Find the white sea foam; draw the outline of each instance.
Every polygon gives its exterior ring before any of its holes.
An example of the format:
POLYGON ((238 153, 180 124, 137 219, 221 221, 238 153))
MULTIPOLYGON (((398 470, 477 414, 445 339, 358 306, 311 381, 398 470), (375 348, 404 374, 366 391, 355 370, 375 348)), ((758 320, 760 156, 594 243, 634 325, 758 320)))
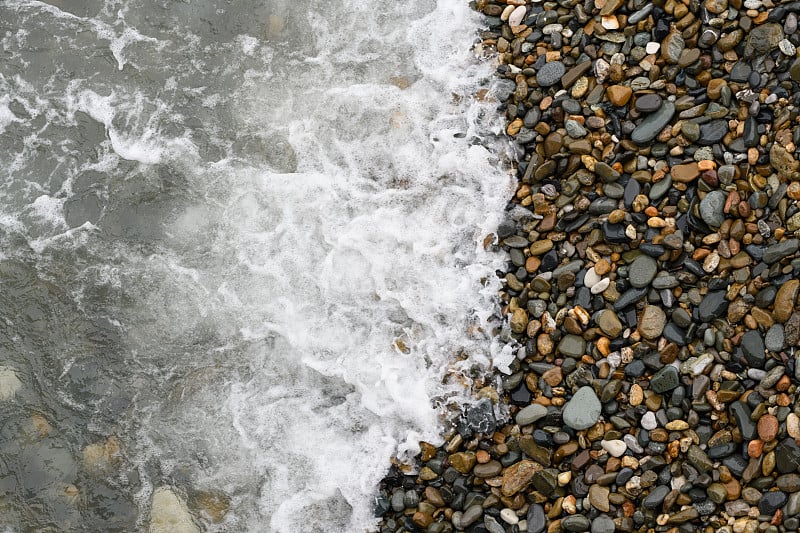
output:
MULTIPOLYGON (((111 376, 134 396, 121 424, 127 455, 139 468, 139 527, 145 527, 153 488, 175 483, 181 491, 216 490, 231 496, 231 510, 221 524, 204 523, 209 531, 361 531, 374 525, 372 498, 393 454, 405 459, 417 452, 419 440, 439 441, 443 403, 466 401, 471 366, 507 368, 512 356, 475 330, 489 331, 497 282, 492 275, 505 258, 482 250, 484 237, 496 228, 512 186, 479 139, 487 133, 482 114, 494 115, 493 105, 472 99, 491 72, 469 55, 478 21, 462 0, 420 0, 390 5, 305 1, 252 6, 262 25, 242 29, 221 19, 209 36, 202 29, 215 16, 210 4, 200 4, 203 18, 176 2, 163 5, 177 22, 162 36, 141 7, 104 11, 99 21, 27 2, 35 17, 53 16, 70 36, 89 29, 110 52, 113 65, 86 59, 92 70, 54 87, 30 108, 49 112, 52 124, 68 131, 62 144, 72 151, 62 162, 65 185, 31 187, 19 212, 43 264, 65 250, 89 250, 94 263, 78 270, 80 306, 98 285, 122 293, 103 317, 119 327, 125 362, 111 376), (70 141, 76 128, 94 141, 89 151, 70 141), (69 206, 93 221, 66 218, 69 206), (211 60, 221 63, 208 75, 211 60)), ((20 78, 9 90, 38 85, 20 78)), ((79 404, 67 390, 64 402, 79 404)))

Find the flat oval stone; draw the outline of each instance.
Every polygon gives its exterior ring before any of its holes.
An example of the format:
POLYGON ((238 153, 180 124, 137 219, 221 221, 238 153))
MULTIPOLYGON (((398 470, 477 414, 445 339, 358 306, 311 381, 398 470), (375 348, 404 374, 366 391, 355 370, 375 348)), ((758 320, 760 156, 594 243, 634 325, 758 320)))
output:
POLYGON ((522 426, 531 424, 543 417, 547 414, 547 408, 542 405, 534 403, 524 408, 518 412, 515 419, 517 423, 522 426))
POLYGON ((655 259, 646 255, 641 255, 634 260, 629 269, 629 280, 632 286, 636 288, 640 288, 647 287, 656 275, 658 267, 655 259))
POLYGON ((538 70, 536 77, 537 84, 542 87, 548 87, 553 85, 558 82, 565 73, 566 70, 564 64, 558 61, 553 61, 548 63, 547 63, 538 70))
POLYGON ((547 519, 542 506, 538 504, 531 504, 528 510, 527 517, 527 533, 541 533, 545 528, 547 523, 547 519))
POLYGON ((589 530, 590 522, 588 518, 582 515, 575 514, 577 515, 570 515, 562 519, 561 523, 561 527, 567 531, 575 533, 589 530))
POLYGON ((662 106, 657 110, 650 114, 635 128, 631 134, 631 140, 638 145, 644 145, 650 142, 667 126, 674 115, 675 111, 675 105, 671 102, 663 102, 662 106))
POLYGON ((662 106, 663 100, 658 94, 650 93, 637 97, 634 106, 637 110, 643 113, 651 113, 657 110, 662 106))

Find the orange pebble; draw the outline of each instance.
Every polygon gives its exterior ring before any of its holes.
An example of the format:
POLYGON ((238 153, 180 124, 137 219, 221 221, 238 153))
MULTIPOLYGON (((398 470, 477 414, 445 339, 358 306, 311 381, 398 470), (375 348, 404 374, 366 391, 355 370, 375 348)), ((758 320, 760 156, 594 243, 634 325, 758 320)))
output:
POLYGON ((487 451, 483 450, 479 450, 476 454, 477 462, 481 464, 485 464, 489 462, 491 460, 491 456, 490 455, 487 451))
POLYGON ((748 454, 751 458, 755 458, 760 457, 763 451, 763 442, 757 439, 753 439, 748 444, 748 454))

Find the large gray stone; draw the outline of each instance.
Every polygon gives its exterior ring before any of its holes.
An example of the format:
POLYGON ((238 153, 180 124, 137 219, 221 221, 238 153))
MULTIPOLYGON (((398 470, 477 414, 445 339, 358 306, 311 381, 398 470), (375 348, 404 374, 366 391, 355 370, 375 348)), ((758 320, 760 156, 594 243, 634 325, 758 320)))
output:
POLYGON ((722 225, 725 219, 724 208, 726 200, 726 194, 720 190, 715 190, 708 193, 700 203, 699 210, 701 218, 710 226, 716 228, 722 225))
POLYGON ((588 386, 584 386, 579 389, 565 406, 562 413, 564 424, 575 430, 581 430, 589 428, 597 422, 601 413, 602 406, 596 394, 592 388, 588 386))
POLYGON ((657 110, 643 119, 641 123, 635 128, 631 134, 631 140, 639 145, 645 145, 651 142, 669 123, 675 112, 675 105, 671 102, 664 102, 662 106, 657 110))

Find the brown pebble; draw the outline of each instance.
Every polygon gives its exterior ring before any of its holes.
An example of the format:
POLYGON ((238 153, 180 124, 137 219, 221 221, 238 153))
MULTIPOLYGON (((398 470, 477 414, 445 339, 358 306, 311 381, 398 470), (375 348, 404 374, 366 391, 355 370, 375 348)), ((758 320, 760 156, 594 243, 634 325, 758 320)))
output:
POLYGON ((766 414, 759 419, 757 426, 757 430, 760 438, 766 442, 772 441, 777 435, 779 424, 777 419, 774 415, 766 414))
POLYGON ((618 107, 625 106, 629 101, 632 95, 632 88, 620 85, 613 85, 607 88, 606 93, 611 103, 618 107))

